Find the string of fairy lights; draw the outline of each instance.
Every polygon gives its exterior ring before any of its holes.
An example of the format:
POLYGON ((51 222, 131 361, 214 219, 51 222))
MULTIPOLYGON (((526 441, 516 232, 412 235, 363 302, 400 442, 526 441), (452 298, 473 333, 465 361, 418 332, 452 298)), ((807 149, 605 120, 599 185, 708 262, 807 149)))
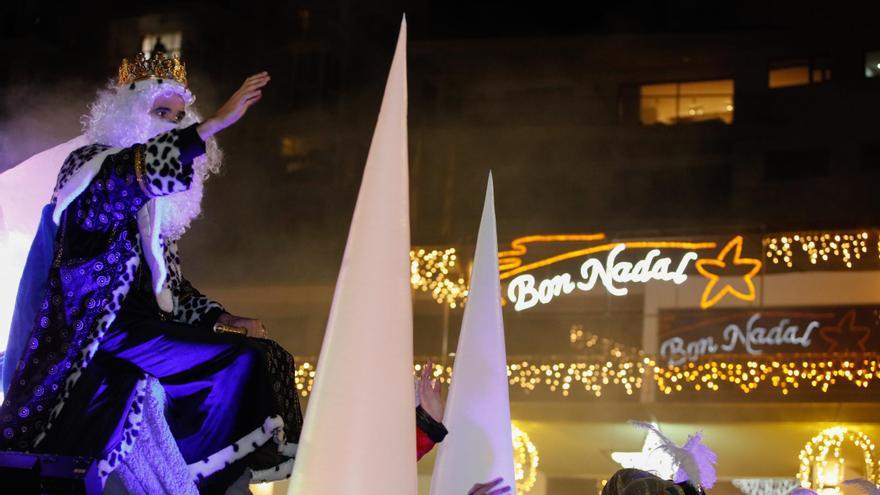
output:
MULTIPOLYGON (((732 390, 745 394, 755 393, 761 387, 768 387, 785 396, 800 388, 813 389, 825 393, 838 384, 848 383, 863 390, 880 381, 880 357, 877 353, 845 354, 820 353, 778 356, 729 355, 724 359, 711 358, 678 366, 664 367, 641 350, 598 335, 586 330, 580 325, 573 325, 569 332, 569 342, 580 354, 577 358, 557 359, 550 357, 510 358, 507 368, 509 385, 526 393, 544 390, 567 397, 574 393, 584 393, 599 398, 609 389, 621 390, 628 396, 633 395, 647 381, 653 381, 663 395, 687 392, 709 393, 732 390)), ((301 359, 295 373, 296 388, 304 398, 311 392, 315 374, 314 358, 301 359)), ((442 384, 450 384, 454 366, 433 364, 431 375, 442 384)), ((426 358, 413 365, 414 374, 420 374, 425 362, 438 362, 437 358, 426 358)))
MULTIPOLYGON (((602 360, 592 358, 565 360, 548 358, 510 359, 507 369, 509 385, 526 393, 543 390, 558 393, 565 398, 578 392, 601 398, 609 389, 622 391, 625 395, 632 395, 647 382, 654 382, 661 394, 668 395, 683 392, 712 393, 722 391, 737 391, 744 394, 751 394, 763 387, 772 389, 785 396, 798 389, 812 389, 824 393, 843 383, 848 383, 863 390, 877 385, 880 380, 880 357, 875 353, 832 356, 822 354, 785 357, 759 356, 740 357, 734 356, 725 360, 715 359, 673 367, 663 367, 647 356, 638 360, 610 358, 602 360)), ((303 397, 307 397, 311 391, 315 375, 314 359, 300 359, 295 374, 296 388, 303 397)), ((432 371, 433 377, 443 384, 451 383, 453 366, 435 364, 432 371)), ((423 364, 414 364, 414 373, 420 373, 423 364)))
POLYGON ((411 284, 414 290, 430 293, 431 297, 439 304, 445 304, 454 309, 463 305, 467 298, 468 288, 459 264, 455 248, 437 249, 429 249, 419 248, 410 252, 411 268, 411 284))
MULTIPOLYGON (((652 366, 657 385, 667 394, 690 387, 694 390, 718 391, 722 383, 734 384, 745 393, 751 393, 761 382, 769 382, 782 390, 783 396, 789 388, 798 388, 801 382, 824 391, 842 378, 865 388, 878 379, 876 355, 858 360, 851 359, 818 361, 796 360, 782 361, 770 360, 763 362, 752 360, 742 363, 713 362, 698 364, 693 363, 679 368, 662 369, 645 356, 643 367, 634 366, 642 375, 652 366), (674 385, 663 387, 666 382, 674 385)), ((828 477, 824 471, 837 472, 842 476, 843 463, 842 450, 845 441, 851 443, 861 450, 865 468, 865 479, 875 483, 880 482, 880 470, 875 453, 875 445, 866 434, 843 426, 835 426, 824 430, 812 438, 800 452, 798 478, 801 486, 834 495, 841 493, 835 488, 827 489, 822 484, 828 477)), ((578 381, 578 376, 592 377, 588 363, 555 363, 535 364, 524 361, 507 366, 511 385, 528 383, 532 388, 539 383, 568 395, 570 388, 563 385, 578 381), (530 373, 539 379, 533 380, 521 378, 530 373)), ((516 493, 525 494, 533 488, 537 480, 537 471, 540 460, 537 447, 524 430, 513 424, 512 431, 516 493)), ((308 395, 315 377, 315 367, 312 361, 300 361, 296 374, 296 387, 304 397, 308 395)), ((591 381, 603 383, 597 390, 594 386, 584 386, 586 390, 600 397, 602 387, 614 384, 626 387, 627 382, 638 389, 642 380, 629 381, 618 375, 601 373, 591 381)), ((433 377, 447 384, 452 377, 452 366, 433 365, 433 377)), ((585 341, 597 345, 600 339, 595 340, 588 333, 584 333, 585 341)), ((414 373, 419 374, 423 365, 415 364, 414 373)))
POLYGON ((815 359, 811 356, 800 359, 795 357, 781 358, 751 356, 743 362, 714 360, 698 363, 689 363, 682 367, 662 368, 655 366, 654 375, 658 387, 665 395, 686 390, 718 392, 723 386, 731 387, 745 394, 755 392, 762 385, 767 385, 786 395, 799 388, 806 387, 825 392, 838 383, 850 383, 860 388, 866 388, 880 380, 878 373, 878 356, 872 352, 858 357, 854 355, 849 357, 825 359, 815 359))
POLYGON ((512 430, 514 457, 514 468, 516 484, 516 493, 521 494, 529 492, 534 486, 537 480, 537 470, 539 463, 539 455, 536 447, 527 433, 515 424, 512 424, 512 430))
MULTIPOLYGON (((795 252, 804 254, 810 265, 821 265, 838 262, 852 269, 855 264, 867 259, 869 236, 868 232, 862 232, 834 232, 802 233, 769 236, 763 239, 765 255, 774 265, 784 264, 788 268, 794 268, 796 260, 795 252)), ((878 256, 880 256, 880 236, 878 236, 878 256)))

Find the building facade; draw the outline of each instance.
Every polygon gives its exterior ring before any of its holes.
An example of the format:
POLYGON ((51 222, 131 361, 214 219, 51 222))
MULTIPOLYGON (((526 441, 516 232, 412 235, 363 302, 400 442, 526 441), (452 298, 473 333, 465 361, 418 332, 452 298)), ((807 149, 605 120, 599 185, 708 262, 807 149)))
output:
MULTIPOLYGON (((856 445, 879 438, 876 355, 880 336, 880 234, 875 196, 880 160, 875 121, 880 102, 880 43, 869 12, 752 10, 740 5, 720 16, 667 4, 662 23, 657 10, 580 12, 547 27, 549 14, 498 14, 494 2, 478 2, 455 17, 428 1, 409 5, 410 149, 416 355, 442 365, 444 378, 452 367, 486 177, 494 172, 514 422, 529 435, 540 457, 531 494, 593 494, 618 466, 610 453, 640 451, 644 435, 626 424, 627 419, 655 419, 679 442, 700 428, 719 455, 719 493, 783 493, 801 476, 836 493, 835 477, 871 476, 856 445), (813 437, 829 427, 847 427, 841 465, 798 456, 813 437)), ((4 104, 2 169, 77 132, 76 117, 122 57, 158 47, 185 57, 202 110, 213 108, 249 74, 266 68, 273 74, 272 91, 246 121, 219 138, 226 153, 225 171, 209 185, 204 217, 182 244, 187 277, 237 313, 259 316, 300 362, 302 394, 306 397, 396 32, 399 6, 369 7, 347 2, 250 3, 246 14, 240 2, 160 2, 148 9, 103 5, 90 17, 60 8, 20 8, 5 18, 2 54, 14 62, 0 84, 21 100, 4 104), (84 22, 78 31, 61 30, 65 14, 84 22), (60 101, 48 93, 63 84, 71 96, 60 101)), ((430 459, 419 468, 429 476, 430 459)))

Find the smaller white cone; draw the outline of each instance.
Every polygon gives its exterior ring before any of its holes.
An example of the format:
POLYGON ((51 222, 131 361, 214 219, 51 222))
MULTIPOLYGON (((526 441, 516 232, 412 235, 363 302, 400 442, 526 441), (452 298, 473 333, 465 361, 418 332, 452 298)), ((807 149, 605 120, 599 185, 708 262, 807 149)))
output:
POLYGON ((506 353, 502 314, 493 184, 490 173, 474 259, 467 302, 465 309, 454 365, 454 372, 444 418, 449 434, 440 446, 434 469, 430 495, 465 495, 473 485, 503 476, 505 484, 515 487, 515 483, 506 353))

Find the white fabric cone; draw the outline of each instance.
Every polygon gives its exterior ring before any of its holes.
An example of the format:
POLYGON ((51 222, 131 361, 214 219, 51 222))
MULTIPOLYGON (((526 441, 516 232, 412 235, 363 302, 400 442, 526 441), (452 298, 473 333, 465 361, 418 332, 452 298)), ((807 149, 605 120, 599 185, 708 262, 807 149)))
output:
POLYGON ((515 485, 507 365, 497 253, 497 240, 492 177, 490 173, 470 281, 470 285, 454 365, 454 371, 444 418, 449 434, 440 446, 434 469, 430 495, 463 495, 477 482, 483 483, 501 476, 510 487, 515 485))
POLYGON ((413 386, 412 313, 410 284, 407 123, 406 25, 404 19, 371 145, 340 271, 288 493, 298 495, 355 493, 359 494, 414 495, 417 490, 415 420, 413 386))

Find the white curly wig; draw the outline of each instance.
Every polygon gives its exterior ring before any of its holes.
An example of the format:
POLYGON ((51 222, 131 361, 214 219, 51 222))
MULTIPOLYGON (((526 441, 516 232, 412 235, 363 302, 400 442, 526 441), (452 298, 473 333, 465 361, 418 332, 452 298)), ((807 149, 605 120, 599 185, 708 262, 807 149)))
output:
MULTIPOLYGON (((104 89, 98 92, 98 97, 89 107, 89 113, 82 118, 83 131, 90 141, 116 147, 128 147, 138 143, 143 143, 150 138, 174 128, 185 128, 201 120, 201 116, 192 105, 194 98, 187 88, 172 80, 145 79, 127 86, 119 86, 112 79, 104 89), (150 112, 156 97, 170 93, 180 95, 186 104, 186 116, 176 125, 155 117, 150 112)), ((222 163, 222 152, 212 137, 206 143, 206 153, 195 159, 193 183, 187 191, 156 198, 157 210, 161 217, 161 233, 163 238, 170 240, 179 239, 201 212, 201 203, 204 191, 204 182, 210 175, 219 173, 222 163)))

